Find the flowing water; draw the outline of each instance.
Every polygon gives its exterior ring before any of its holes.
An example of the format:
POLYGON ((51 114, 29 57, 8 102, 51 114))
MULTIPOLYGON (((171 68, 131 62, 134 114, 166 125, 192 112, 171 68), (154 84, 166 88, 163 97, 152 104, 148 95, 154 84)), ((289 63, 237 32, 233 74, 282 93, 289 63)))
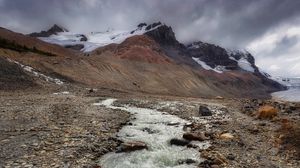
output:
POLYGON ((282 100, 296 102, 300 102, 300 87, 295 87, 291 88, 287 89, 289 90, 283 91, 272 93, 272 96, 273 98, 282 100))
MULTIPOLYGON (((131 125, 124 126, 119 132, 118 135, 119 139, 125 142, 128 141, 141 141, 147 143, 148 149, 126 153, 117 153, 113 152, 105 155, 100 159, 100 165, 104 168, 195 168, 202 160, 197 149, 195 149, 179 146, 170 145, 169 142, 172 138, 181 138, 184 132, 182 127, 189 122, 176 116, 167 114, 153 109, 141 108, 126 106, 121 107, 113 106, 113 102, 117 99, 108 99, 93 105, 99 105, 106 106, 107 108, 125 110, 132 114, 134 118, 131 125), (197 163, 191 164, 182 164, 182 162, 188 159, 192 159, 197 163), (180 123, 177 125, 167 123, 169 123, 180 123)), ((201 148, 208 148, 209 142, 193 143, 201 148)))

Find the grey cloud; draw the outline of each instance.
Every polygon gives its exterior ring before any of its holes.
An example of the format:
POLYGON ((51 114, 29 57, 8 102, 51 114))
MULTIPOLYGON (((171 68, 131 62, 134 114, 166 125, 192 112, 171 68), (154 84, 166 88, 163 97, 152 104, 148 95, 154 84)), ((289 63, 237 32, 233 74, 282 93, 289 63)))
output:
POLYGON ((184 42, 190 42, 194 40, 202 40, 230 47, 242 47, 250 41, 264 33, 274 26, 275 26, 300 15, 300 1, 282 0, 202 0, 188 0, 184 1, 180 0, 150 0, 67 0, 1 0, 2 2, 0 9, 1 18, 0 25, 9 28, 27 33, 45 28, 55 23, 61 24, 74 30, 87 31, 93 31, 107 29, 108 27, 123 28, 131 28, 140 22, 146 22, 163 21, 173 27, 179 39, 184 42))
POLYGON ((265 56, 274 57, 279 57, 284 54, 300 42, 300 41, 299 37, 295 35, 296 36, 290 36, 292 37, 285 36, 279 41, 275 44, 275 48, 272 50, 270 54, 269 54, 265 56))

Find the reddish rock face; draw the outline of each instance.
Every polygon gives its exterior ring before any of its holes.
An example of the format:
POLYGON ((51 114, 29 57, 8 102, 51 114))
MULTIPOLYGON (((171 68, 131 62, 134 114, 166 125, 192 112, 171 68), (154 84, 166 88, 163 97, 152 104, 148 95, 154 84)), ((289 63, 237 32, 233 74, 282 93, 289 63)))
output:
POLYGON ((127 39, 125 41, 118 45, 116 44, 107 46, 97 49, 94 53, 98 54, 104 51, 108 52, 112 52, 114 57, 131 60, 132 61, 137 61, 151 63, 159 64, 172 63, 173 61, 164 54, 164 53, 158 44, 153 40, 146 36, 142 35, 138 36, 134 36, 127 39))

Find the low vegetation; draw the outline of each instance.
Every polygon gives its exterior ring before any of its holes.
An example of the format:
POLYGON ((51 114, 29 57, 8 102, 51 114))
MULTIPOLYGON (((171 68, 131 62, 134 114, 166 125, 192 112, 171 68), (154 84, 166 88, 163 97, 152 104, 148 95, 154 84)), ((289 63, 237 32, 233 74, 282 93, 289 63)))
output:
POLYGON ((300 157, 300 122, 294 123, 289 122, 291 121, 285 120, 282 122, 282 125, 279 131, 281 134, 280 141, 283 146, 286 150, 291 152, 292 151, 294 150, 295 151, 297 156, 294 157, 300 157))
POLYGON ((17 44, 15 41, 10 41, 6 39, 0 38, 0 48, 8 49, 13 50, 19 52, 29 52, 36 53, 41 55, 50 56, 55 56, 55 54, 54 54, 40 50, 35 47, 30 48, 24 45, 17 44))

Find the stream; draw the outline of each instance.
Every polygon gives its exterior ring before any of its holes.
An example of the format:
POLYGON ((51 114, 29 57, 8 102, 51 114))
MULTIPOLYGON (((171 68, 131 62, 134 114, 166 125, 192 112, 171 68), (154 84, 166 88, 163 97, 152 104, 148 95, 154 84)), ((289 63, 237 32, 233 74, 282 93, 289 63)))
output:
MULTIPOLYGON (((116 99, 108 99, 98 103, 94 103, 94 105, 98 105, 113 109, 118 109, 126 111, 133 115, 133 119, 131 121, 132 125, 125 125, 118 133, 118 138, 124 142, 141 141, 147 144, 148 149, 141 150, 132 152, 120 153, 111 152, 100 158, 99 162, 102 168, 196 168, 199 163, 204 160, 200 156, 199 149, 188 148, 184 146, 180 146, 170 145, 170 140, 173 138, 181 139, 184 132, 182 127, 189 122, 176 116, 172 115, 152 109, 133 107, 125 105, 122 107, 112 105, 116 99), (195 163, 187 164, 183 161, 189 160, 187 159, 195 161, 195 163)), ((191 142, 201 148, 205 148, 209 147, 209 142, 191 142)))

